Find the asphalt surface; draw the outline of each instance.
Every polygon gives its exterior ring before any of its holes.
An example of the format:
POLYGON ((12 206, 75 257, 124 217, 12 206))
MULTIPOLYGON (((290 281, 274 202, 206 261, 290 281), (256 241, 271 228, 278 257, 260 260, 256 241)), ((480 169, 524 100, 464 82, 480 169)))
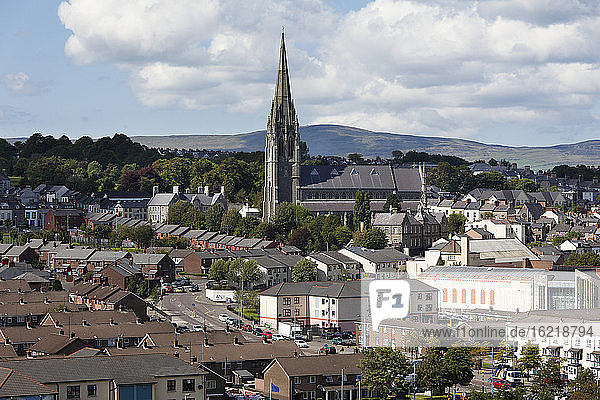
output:
MULTIPOLYGON (((185 287, 185 293, 169 293, 164 295, 158 306, 171 317, 171 321, 180 325, 185 325, 191 329, 195 325, 201 326, 205 325, 209 329, 226 329, 228 325, 217 318, 221 314, 225 314, 233 318, 238 318, 238 316, 228 311, 225 303, 217 302, 208 299, 205 295, 204 282, 199 282, 200 292, 189 292, 189 286, 185 287)), ((354 351, 354 347, 337 345, 332 345, 331 340, 326 340, 320 337, 306 342, 309 347, 301 349, 304 353, 313 354, 317 354, 326 343, 328 347, 336 347, 337 352, 345 353, 354 351)), ((248 332, 243 332, 244 337, 249 341, 260 341, 261 337, 252 334, 248 332)), ((250 321, 244 320, 245 324, 250 321)), ((230 329, 236 329, 231 326, 230 329)))

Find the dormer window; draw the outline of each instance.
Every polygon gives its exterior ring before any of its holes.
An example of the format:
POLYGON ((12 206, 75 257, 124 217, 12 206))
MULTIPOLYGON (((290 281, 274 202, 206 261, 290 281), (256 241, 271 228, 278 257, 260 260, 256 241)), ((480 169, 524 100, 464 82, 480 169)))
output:
POLYGON ((358 171, 357 170, 353 168, 351 172, 351 175, 359 175, 358 171))
POLYGON ((337 170, 336 169, 332 169, 330 173, 331 176, 338 176, 339 174, 337 170))
POLYGON ((378 175, 378 172, 373 168, 370 173, 370 175, 378 175))
POLYGON ((318 172, 314 167, 310 174, 312 176, 319 176, 318 172))

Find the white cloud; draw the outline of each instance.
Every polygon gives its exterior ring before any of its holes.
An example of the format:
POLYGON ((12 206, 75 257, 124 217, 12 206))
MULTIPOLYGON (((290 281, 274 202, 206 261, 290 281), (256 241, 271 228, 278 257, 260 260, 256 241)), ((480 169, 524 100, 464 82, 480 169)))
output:
POLYGON ((19 72, 15 74, 5 74, 0 77, 0 81, 5 85, 5 87, 15 94, 20 95, 35 95, 43 92, 47 90, 47 82, 42 82, 32 81, 26 73, 22 72, 19 72))
POLYGON ((144 1, 140 0, 72 0, 61 3, 58 13, 62 22, 72 33, 65 45, 65 53, 80 65, 104 61, 129 71, 132 90, 143 104, 153 107, 196 109, 224 108, 232 112, 266 113, 273 91, 280 25, 286 25, 288 54, 293 90, 302 123, 345 123, 367 128, 400 132, 476 137, 501 125, 537 126, 559 135, 585 123, 588 129, 599 122, 593 111, 598 103, 600 90, 600 8, 596 2, 539 0, 479 1, 442 0, 425 2, 385 0, 374 0, 361 9, 345 13, 331 9, 325 1, 244 2, 221 0, 144 1))

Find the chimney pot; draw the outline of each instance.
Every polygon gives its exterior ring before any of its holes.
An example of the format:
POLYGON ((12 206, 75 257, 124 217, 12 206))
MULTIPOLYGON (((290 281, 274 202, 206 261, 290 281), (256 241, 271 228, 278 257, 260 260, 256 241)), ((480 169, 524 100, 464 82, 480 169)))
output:
POLYGON ((178 185, 174 185, 173 188, 172 192, 174 193, 172 194, 179 194, 179 187, 178 185))

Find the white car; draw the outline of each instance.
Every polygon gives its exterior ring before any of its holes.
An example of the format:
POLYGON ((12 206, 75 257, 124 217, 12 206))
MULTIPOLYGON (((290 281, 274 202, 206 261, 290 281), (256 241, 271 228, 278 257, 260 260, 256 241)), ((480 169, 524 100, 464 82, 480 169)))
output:
POLYGON ((308 345, 304 340, 300 339, 297 339, 293 341, 297 346, 297 347, 302 348, 306 348, 310 347, 308 345))
POLYGON ((226 314, 220 314, 218 317, 219 321, 224 322, 226 322, 228 318, 231 318, 226 314))
POLYGON ((193 325, 192 327, 192 331, 203 331, 203 326, 201 325, 193 325))
POLYGON ((273 334, 271 339, 274 341, 278 341, 287 339, 282 335, 280 334, 273 334))

